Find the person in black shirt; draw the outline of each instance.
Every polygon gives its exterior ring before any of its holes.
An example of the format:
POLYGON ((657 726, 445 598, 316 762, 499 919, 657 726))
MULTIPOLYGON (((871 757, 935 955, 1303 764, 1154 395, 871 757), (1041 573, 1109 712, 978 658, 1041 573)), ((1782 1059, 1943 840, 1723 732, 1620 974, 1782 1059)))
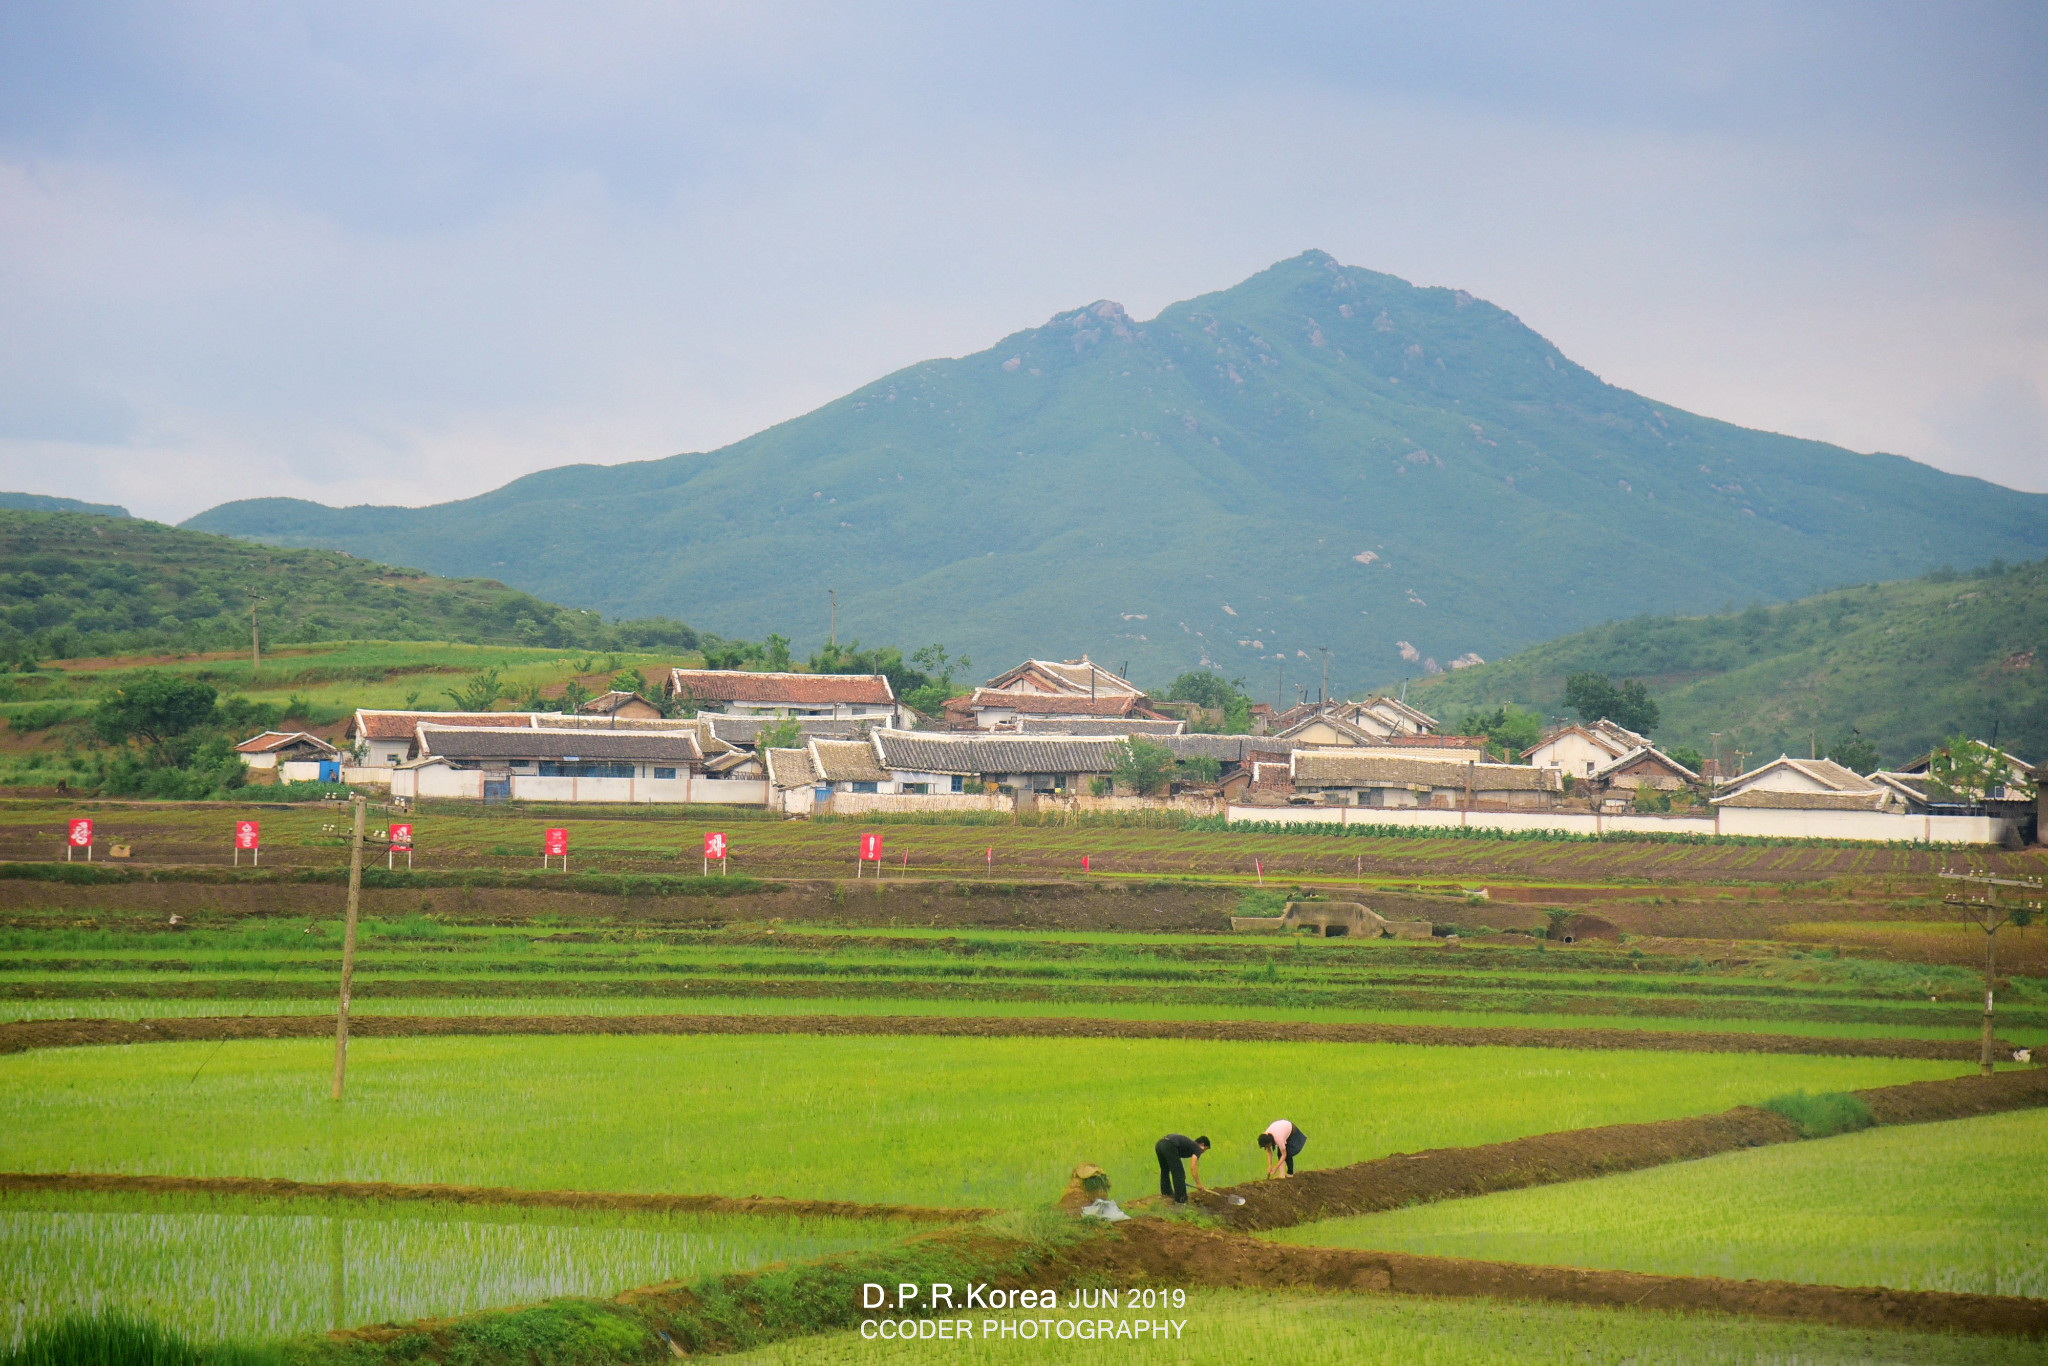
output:
POLYGON ((1155 1145, 1160 1171, 1160 1194, 1171 1198, 1177 1204, 1187 1204, 1187 1172, 1182 1159, 1191 1161, 1194 1171, 1194 1181, 1198 1190, 1202 1188, 1199 1172, 1199 1157, 1212 1146, 1207 1136, 1191 1139, 1182 1134, 1172 1133, 1161 1138, 1155 1145))

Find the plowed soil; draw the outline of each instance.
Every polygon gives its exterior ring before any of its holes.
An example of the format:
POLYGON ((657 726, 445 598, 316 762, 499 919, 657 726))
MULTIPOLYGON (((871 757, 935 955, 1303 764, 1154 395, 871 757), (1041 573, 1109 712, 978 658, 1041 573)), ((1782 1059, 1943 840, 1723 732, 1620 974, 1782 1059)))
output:
MULTIPOLYGON (((359 1037, 690 1034, 881 1035, 1060 1038, 1200 1039, 1222 1041, 1355 1043, 1813 1055, 1973 1061, 1979 1053, 1975 1041, 1815 1037, 1791 1035, 1602 1029, 1475 1028, 1384 1024, 1333 1024, 1244 1021, 1172 1021, 1038 1017, 782 1015, 697 1015, 601 1016, 359 1016, 351 1019, 350 1033, 359 1037)), ((237 1016, 144 1019, 61 1019, 0 1023, 0 1054, 39 1048, 186 1041, 332 1037, 334 1021, 328 1016, 237 1016)))
POLYGON ((0 1173, 0 1192, 187 1194, 283 1199, 325 1199, 434 1202, 598 1210, 614 1212, 701 1213, 903 1220, 932 1223, 959 1223, 983 1218, 993 1211, 862 1204, 840 1201, 683 1194, 546 1191, 453 1185, 370 1182, 309 1183, 282 1179, 63 1173, 0 1173))
MULTIPOLYGON (((1263 1230, 1453 1198, 1589 1178, 1801 1138, 1796 1126, 1772 1112, 1739 1106, 1724 1113, 1675 1120, 1550 1133, 1496 1144, 1394 1155, 1335 1169, 1300 1172, 1292 1178, 1249 1183, 1214 1191, 1204 1206, 1239 1229, 1263 1230), (1242 1206, 1229 1205, 1224 1197, 1235 1194, 1246 1201, 1242 1206)), ((2048 1069, 2039 1067, 1997 1074, 1911 1083, 1856 1092, 1882 1125, 1957 1119, 2048 1105, 2048 1069)))
POLYGON ((1309 1289, 1551 1301, 1586 1305, 1684 1312, 1709 1311, 1850 1327, 2048 1337, 2048 1300, 1982 1295, 1676 1276, 1502 1263, 1359 1250, 1300 1247, 1200 1229, 1174 1221, 1142 1219, 1119 1225, 1111 1236, 1078 1244, 1062 1258, 1074 1278, 1093 1272, 1118 1284, 1134 1282, 1255 1288, 1283 1286, 1309 1289))

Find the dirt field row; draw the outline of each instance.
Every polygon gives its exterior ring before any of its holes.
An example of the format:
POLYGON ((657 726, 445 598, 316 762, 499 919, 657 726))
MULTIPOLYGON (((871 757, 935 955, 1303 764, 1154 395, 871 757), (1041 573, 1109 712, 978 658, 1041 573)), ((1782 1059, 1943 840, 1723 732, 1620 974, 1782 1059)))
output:
MULTIPOLYGON (((885 1035, 975 1037, 1190 1039, 1242 1042, 1298 1042, 1786 1054, 1972 1061, 1979 1055, 1975 1041, 1874 1038, 1827 1038, 1791 1035, 1602 1029, 1477 1028, 1418 1025, 1146 1020, 1055 1017, 867 1016, 825 1015, 421 1016, 364 1015, 350 1019, 352 1037, 559 1035, 885 1035)), ((91 1019, 26 1020, 0 1024, 0 1054, 43 1048, 168 1042, 333 1037, 334 1025, 330 1016, 199 1016, 139 1020, 91 1019)))
MULTIPOLYGON (((1291 1179, 1250 1183, 1215 1192, 1218 1197, 1239 1196, 1246 1203, 1235 1207, 1216 1199, 1204 1205, 1239 1229, 1269 1229, 1434 1201, 1590 1178, 1801 1138, 1796 1125, 1776 1114, 1744 1105, 1720 1114, 1536 1135, 1499 1144, 1394 1155, 1345 1167, 1301 1172, 1291 1179)), ((1996 1075, 1911 1083, 1856 1092, 1882 1124, 1934 1122, 2048 1105, 2048 1068, 2030 1068, 1996 1075)))

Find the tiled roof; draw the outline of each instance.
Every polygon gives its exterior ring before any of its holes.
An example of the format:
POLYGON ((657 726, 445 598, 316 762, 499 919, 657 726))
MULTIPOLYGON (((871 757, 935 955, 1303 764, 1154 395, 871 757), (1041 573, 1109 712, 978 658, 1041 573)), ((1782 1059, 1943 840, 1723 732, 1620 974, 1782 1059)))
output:
POLYGON ((1464 761, 1392 753, 1386 748, 1355 748, 1299 750, 1293 754, 1293 780, 1297 787, 1360 787, 1383 786, 1463 789, 1468 768, 1472 771, 1473 791, 1558 791, 1558 780, 1554 770, 1493 763, 1468 764, 1464 761))
POLYGON ((412 738, 416 727, 422 720, 442 725, 512 727, 532 727, 533 714, 520 712, 499 712, 481 713, 358 709, 347 733, 353 738, 395 740, 412 738))
POLYGON ((1013 710, 1023 715, 1111 717, 1127 715, 1139 705, 1139 695, 1131 693, 1102 694, 1092 698, 1083 693, 1048 694, 1021 690, 1000 690, 980 688, 973 693, 964 706, 969 710, 988 709, 1013 710))
POLYGON ((1085 659, 1077 661, 1052 661, 1029 659, 991 680, 986 686, 998 690, 1036 686, 1046 689, 1099 697, 1111 694, 1143 695, 1142 691, 1124 679, 1085 659))
POLYGON ((626 760, 669 763, 696 763, 702 756, 693 733, 670 731, 524 729, 455 727, 421 724, 418 729, 423 752, 454 760, 520 759, 565 761, 582 760, 626 760))
POLYGON ((1100 774, 1110 772, 1122 740, 1102 737, 994 736, 880 730, 873 737, 883 766, 889 770, 979 776, 1014 774, 1100 774))
POLYGON ((1242 735, 1188 734, 1168 737, 1148 737, 1171 751, 1177 759, 1203 757, 1214 758, 1227 763, 1243 763, 1253 754, 1261 755, 1270 761, 1285 763, 1292 746, 1276 738, 1242 735))
POLYGON ((836 703, 854 705, 892 705, 896 699, 886 674, 852 675, 681 669, 671 669, 668 684, 670 694, 694 698, 700 702, 741 702, 816 706, 836 703))
POLYGON ((1715 799, 1712 805, 1738 808, 1798 810, 1837 810, 1866 811, 1882 809, 1889 794, 1885 789, 1873 786, 1868 792, 1791 792, 1754 789, 1715 799))
MULTIPOLYGON (((735 746, 754 747, 762 729, 782 723, 775 720, 712 714, 700 718, 715 739, 735 746)), ((796 718, 800 736, 805 740, 819 737, 845 739, 854 739, 864 736, 886 718, 796 718)))
POLYGON ((1526 749, 1517 757, 1526 760, 1537 751, 1568 735, 1577 734, 1593 745, 1608 752, 1610 756, 1619 756, 1645 742, 1640 741, 1630 742, 1623 737, 1630 734, 1606 722, 1597 727, 1589 727, 1575 723, 1560 727, 1544 735, 1537 744, 1526 749))
POLYGON ((1387 738, 1364 728, 1332 712, 1308 714, 1281 730, 1278 738, 1291 739, 1316 726, 1326 726, 1340 736, 1348 738, 1353 744, 1362 746, 1378 743, 1387 738))
POLYGON ((1829 759, 1800 760, 1783 755, 1735 778, 1730 785, 1739 791, 1750 787, 1774 769, 1790 768, 1831 791, 1847 793, 1868 793, 1877 787, 1870 780, 1829 759))
POLYGON ((317 736, 307 732, 288 732, 266 731, 236 745, 235 750, 247 754, 270 753, 302 743, 310 744, 332 755, 339 752, 334 746, 317 736))
POLYGON ((811 766, 822 782, 878 782, 888 780, 890 776, 877 762, 874 748, 866 740, 845 740, 815 739, 810 742, 811 766))
POLYGON ((630 702, 639 702, 653 706, 637 693, 613 689, 592 698, 582 704, 579 708, 580 712, 592 714, 609 714, 630 702))
POLYGON ((531 715, 536 728, 581 731, 593 731, 623 728, 641 731, 670 731, 695 733, 696 721, 688 718, 660 718, 656 717, 617 719, 610 715, 571 715, 559 713, 543 712, 531 715))
POLYGON ((1484 753, 1486 737, 1449 734, 1416 734, 1400 733, 1378 739, 1373 743, 1377 747, 1401 749, 1436 750, 1475 754, 1484 753))
POLYGON ((1598 779, 1634 766, 1647 759, 1688 782, 1698 782, 1700 776, 1654 746, 1642 745, 1596 768, 1591 776, 1598 779))
POLYGON ((1424 733, 1435 731, 1438 725, 1436 718, 1396 698, 1382 696, 1368 699, 1360 709, 1377 712, 1391 721, 1396 719, 1424 733))
POLYGON ((1023 716, 1018 719, 1017 733, 1027 735, 1109 736, 1114 737, 1137 735, 1153 738, 1176 736, 1184 732, 1186 723, 1176 720, 1156 720, 1139 717, 1126 717, 1119 719, 1023 716))
POLYGON ((812 786, 817 781, 807 748, 770 748, 765 755, 765 766, 769 782, 776 788, 787 789, 812 786))

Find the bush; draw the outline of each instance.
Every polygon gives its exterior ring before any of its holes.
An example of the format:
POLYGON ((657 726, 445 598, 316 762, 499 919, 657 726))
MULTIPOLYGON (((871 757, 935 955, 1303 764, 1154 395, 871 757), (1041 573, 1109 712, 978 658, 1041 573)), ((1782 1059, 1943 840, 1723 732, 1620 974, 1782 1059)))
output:
POLYGON ((1877 1123, 1867 1104, 1853 1094, 1832 1092, 1810 1095, 1804 1090, 1771 1098, 1760 1107, 1786 1118, 1798 1127, 1803 1138, 1821 1138, 1868 1128, 1877 1123))

